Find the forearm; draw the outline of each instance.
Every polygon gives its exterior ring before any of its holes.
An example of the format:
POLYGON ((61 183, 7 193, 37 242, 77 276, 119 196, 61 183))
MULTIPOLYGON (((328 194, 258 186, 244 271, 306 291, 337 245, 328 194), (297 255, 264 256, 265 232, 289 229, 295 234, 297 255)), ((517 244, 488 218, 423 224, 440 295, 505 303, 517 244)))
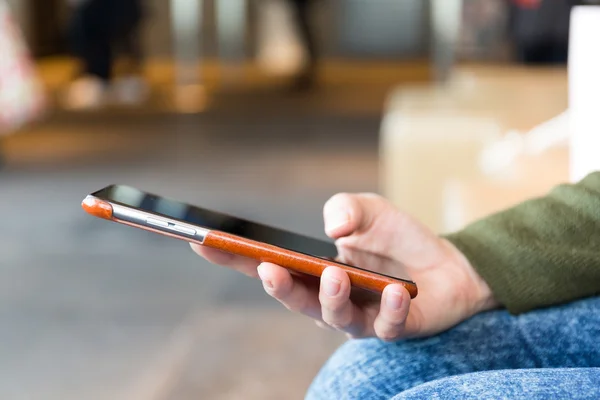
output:
POLYGON ((594 173, 575 185, 560 185, 546 196, 528 201, 477 222, 456 233, 446 236, 465 256, 490 287, 495 299, 514 313, 520 313, 536 308, 563 303, 600 293, 600 173, 594 173))

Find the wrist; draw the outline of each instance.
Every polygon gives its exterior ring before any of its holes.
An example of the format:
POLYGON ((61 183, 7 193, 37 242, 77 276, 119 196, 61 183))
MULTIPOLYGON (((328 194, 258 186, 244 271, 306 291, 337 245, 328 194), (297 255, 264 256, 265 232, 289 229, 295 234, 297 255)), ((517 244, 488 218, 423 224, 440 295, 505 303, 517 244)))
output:
POLYGON ((480 312, 491 310, 499 307, 500 303, 496 300, 490 287, 472 265, 465 255, 449 241, 445 239, 443 239, 446 245, 450 247, 452 255, 453 261, 458 266, 461 271, 465 272, 468 282, 469 282, 467 292, 468 290, 469 303, 473 310, 472 315, 476 314, 480 312))
POLYGON ((496 299, 491 289, 487 283, 477 272, 468 261, 465 257, 467 261, 469 272, 473 275, 474 287, 477 294, 474 302, 475 306, 475 312, 481 312, 491 310, 500 307, 501 305, 496 299))

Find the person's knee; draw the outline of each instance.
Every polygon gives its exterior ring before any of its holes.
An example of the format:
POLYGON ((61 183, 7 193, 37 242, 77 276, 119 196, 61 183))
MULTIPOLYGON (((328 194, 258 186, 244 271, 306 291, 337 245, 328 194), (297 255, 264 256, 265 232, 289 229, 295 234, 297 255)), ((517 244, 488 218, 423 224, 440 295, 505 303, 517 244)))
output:
POLYGON ((486 372, 478 372, 461 375, 447 377, 425 383, 398 394, 392 400, 456 398, 468 399, 490 398, 486 396, 491 396, 495 398, 499 395, 502 399, 502 389, 496 387, 492 384, 493 376, 499 373, 496 371, 488 371, 486 372))
POLYGON ((392 395, 396 394, 395 389, 389 385, 393 380, 389 373, 385 373, 388 361, 389 352, 384 350, 386 346, 393 346, 393 344, 385 343, 375 339, 366 339, 362 340, 350 340, 339 348, 321 369, 310 387, 306 397, 307 400, 328 399, 387 399, 392 395))
POLYGON ((322 368, 310 387, 306 398, 310 400, 325 399, 388 399, 406 390, 429 381, 467 371, 472 369, 462 358, 453 356, 452 351, 448 351, 444 338, 435 337, 429 339, 409 341, 399 341, 395 343, 387 343, 377 339, 350 340, 338 349, 322 368))
POLYGON ((600 395, 600 368, 577 368, 559 369, 531 369, 483 371, 443 378, 420 385, 396 395, 392 400, 456 398, 464 399, 501 398, 514 398, 536 400, 543 400, 552 398, 593 399, 598 399, 600 395))

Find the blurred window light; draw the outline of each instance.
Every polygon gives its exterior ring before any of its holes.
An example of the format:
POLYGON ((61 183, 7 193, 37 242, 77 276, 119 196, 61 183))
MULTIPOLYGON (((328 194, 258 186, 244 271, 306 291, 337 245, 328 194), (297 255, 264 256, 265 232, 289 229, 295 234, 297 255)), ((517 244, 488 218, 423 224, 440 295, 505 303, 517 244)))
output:
POLYGON ((368 0, 348 0, 339 5, 340 43, 342 50, 347 53, 377 55, 396 57, 416 57, 428 54, 428 25, 427 2, 422 0, 368 0))
POLYGON ((229 60, 234 60, 242 58, 244 49, 243 49, 246 25, 246 20, 247 0, 217 0, 216 5, 219 52, 220 56, 224 57, 229 60))

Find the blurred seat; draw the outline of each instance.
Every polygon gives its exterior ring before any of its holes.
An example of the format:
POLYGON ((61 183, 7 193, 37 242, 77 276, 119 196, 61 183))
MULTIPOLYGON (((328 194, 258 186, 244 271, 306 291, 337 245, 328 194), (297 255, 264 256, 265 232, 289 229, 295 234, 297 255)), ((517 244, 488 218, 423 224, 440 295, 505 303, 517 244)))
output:
MULTIPOLYGON (((398 88, 391 93, 385 110, 380 142, 381 170, 381 192, 397 206, 419 218, 436 232, 445 232, 457 229, 478 218, 545 191, 555 184, 568 178, 567 147, 553 146, 540 153, 523 153, 519 147, 519 140, 512 142, 511 137, 524 135, 532 129, 562 113, 567 107, 567 88, 566 69, 539 69, 512 67, 463 67, 457 69, 445 86, 418 86, 398 88), (506 157, 512 156, 510 163, 489 169, 489 148, 498 147, 501 143, 506 157)), ((545 125, 535 131, 539 142, 544 130, 553 128, 545 125)))

